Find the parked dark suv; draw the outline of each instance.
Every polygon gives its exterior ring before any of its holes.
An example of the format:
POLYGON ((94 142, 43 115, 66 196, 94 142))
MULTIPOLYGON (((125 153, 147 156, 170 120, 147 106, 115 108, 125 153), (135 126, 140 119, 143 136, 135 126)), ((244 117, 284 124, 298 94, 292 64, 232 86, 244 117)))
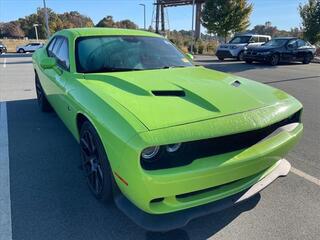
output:
POLYGON ((314 56, 316 48, 309 43, 301 39, 296 38, 292 37, 278 37, 280 38, 275 38, 260 46, 254 47, 249 47, 245 49, 244 54, 244 59, 247 63, 251 63, 254 61, 264 62, 268 62, 272 65, 276 65, 280 62, 300 61, 306 64, 310 63, 314 56))

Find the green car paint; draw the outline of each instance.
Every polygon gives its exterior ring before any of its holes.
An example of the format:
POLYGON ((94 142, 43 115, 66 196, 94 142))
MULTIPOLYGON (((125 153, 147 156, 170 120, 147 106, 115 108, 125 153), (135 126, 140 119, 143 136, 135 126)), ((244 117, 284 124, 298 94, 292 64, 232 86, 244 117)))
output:
POLYGON ((140 36, 154 38, 163 38, 147 31, 95 28, 61 30, 52 36, 63 36, 68 40, 70 69, 64 70, 52 63, 44 46, 33 54, 33 65, 49 101, 59 116, 74 136, 79 142, 79 119, 84 117, 90 121, 100 136, 108 157, 116 183, 122 194, 141 210, 153 214, 164 214, 194 207, 222 199, 248 188, 270 174, 276 165, 298 141, 303 131, 303 126, 299 119, 295 128, 288 131, 282 131, 249 147, 211 156, 202 157, 182 166, 153 170, 144 169, 141 165, 141 152, 148 147, 190 142, 262 129, 291 117, 302 109, 301 103, 291 96, 282 91, 254 81, 197 66, 190 66, 182 68, 171 68, 134 71, 91 73, 77 73, 76 62, 76 41, 81 37, 104 36, 140 36), (155 96, 152 91, 183 91, 186 96, 155 96), (182 198, 176 196, 211 188, 217 186, 223 187, 182 198), (152 201, 159 198, 162 201, 152 201))

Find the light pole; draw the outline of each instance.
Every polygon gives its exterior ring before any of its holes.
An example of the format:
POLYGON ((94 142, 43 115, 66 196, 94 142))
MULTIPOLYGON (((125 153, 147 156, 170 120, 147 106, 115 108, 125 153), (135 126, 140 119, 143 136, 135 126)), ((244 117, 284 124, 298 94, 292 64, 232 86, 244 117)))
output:
POLYGON ((191 49, 191 54, 193 54, 194 44, 194 12, 195 0, 193 0, 192 5, 192 34, 191 49))
POLYGON ((38 35, 37 26, 38 28, 39 24, 33 24, 33 26, 35 29, 36 39, 38 43, 38 35))
POLYGON ((144 4, 140 4, 138 5, 143 6, 144 10, 144 30, 146 30, 146 5, 144 4))
POLYGON ((48 15, 46 4, 46 0, 43 0, 44 9, 45 13, 45 18, 46 28, 47 38, 51 37, 50 36, 49 24, 48 15))

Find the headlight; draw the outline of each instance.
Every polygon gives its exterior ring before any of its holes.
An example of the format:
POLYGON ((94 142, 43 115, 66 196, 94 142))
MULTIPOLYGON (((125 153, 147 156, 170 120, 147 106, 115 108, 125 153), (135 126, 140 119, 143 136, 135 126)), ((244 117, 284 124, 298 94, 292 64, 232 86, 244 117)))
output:
POLYGON ((238 48, 238 46, 230 46, 230 49, 234 49, 238 48))
POLYGON ((166 151, 170 153, 176 152, 181 146, 181 143, 176 143, 178 144, 170 144, 166 146, 166 151))
POLYGON ((152 146, 147 148, 142 151, 141 156, 144 160, 149 161, 153 158, 159 153, 160 147, 158 146, 152 146))

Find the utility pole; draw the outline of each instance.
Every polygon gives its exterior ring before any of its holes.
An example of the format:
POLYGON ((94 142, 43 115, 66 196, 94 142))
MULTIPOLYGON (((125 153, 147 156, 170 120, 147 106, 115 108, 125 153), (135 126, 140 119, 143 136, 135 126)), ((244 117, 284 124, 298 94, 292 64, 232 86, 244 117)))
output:
POLYGON ((193 0, 192 5, 192 35, 191 50, 191 54, 193 54, 194 44, 194 14, 195 0, 193 0))
POLYGON ((140 4, 138 5, 143 6, 144 10, 144 30, 146 30, 146 5, 144 4, 140 4))
POLYGON ((45 20, 46 28, 47 38, 51 37, 50 36, 49 24, 48 13, 46 5, 46 0, 43 0, 44 9, 45 13, 45 20))
POLYGON ((33 24, 33 26, 35 29, 36 39, 38 43, 38 35, 37 26, 38 28, 39 24, 33 24))

